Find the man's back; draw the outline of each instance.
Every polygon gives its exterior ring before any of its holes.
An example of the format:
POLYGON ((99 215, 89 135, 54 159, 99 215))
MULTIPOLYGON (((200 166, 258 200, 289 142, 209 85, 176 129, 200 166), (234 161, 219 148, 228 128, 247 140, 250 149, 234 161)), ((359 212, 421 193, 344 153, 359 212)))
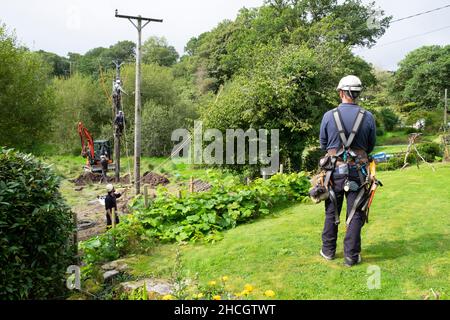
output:
MULTIPOLYGON (((368 154, 374 150, 376 139, 376 129, 374 117, 370 112, 366 111, 363 121, 351 147, 363 150, 368 154)), ((320 130, 320 140, 321 148, 326 151, 333 149, 338 150, 342 148, 342 143, 339 136, 339 132, 336 126, 333 116, 333 111, 331 110, 326 113, 323 118, 320 130)), ((346 136, 348 137, 351 131, 360 108, 358 105, 354 104, 343 103, 338 108, 343 125, 346 132, 346 136)))

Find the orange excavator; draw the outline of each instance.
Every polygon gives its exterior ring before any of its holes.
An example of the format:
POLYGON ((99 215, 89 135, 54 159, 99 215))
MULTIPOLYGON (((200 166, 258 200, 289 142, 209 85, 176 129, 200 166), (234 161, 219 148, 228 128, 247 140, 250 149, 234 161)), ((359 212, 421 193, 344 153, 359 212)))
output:
POLYGON ((84 167, 85 170, 95 173, 97 172, 101 172, 102 168, 100 163, 102 154, 106 156, 109 164, 108 167, 109 170, 115 170, 115 166, 112 159, 112 150, 110 142, 107 140, 98 140, 94 141, 91 134, 89 132, 84 126, 82 122, 78 122, 78 132, 80 136, 82 148, 81 155, 87 159, 86 165, 84 167))

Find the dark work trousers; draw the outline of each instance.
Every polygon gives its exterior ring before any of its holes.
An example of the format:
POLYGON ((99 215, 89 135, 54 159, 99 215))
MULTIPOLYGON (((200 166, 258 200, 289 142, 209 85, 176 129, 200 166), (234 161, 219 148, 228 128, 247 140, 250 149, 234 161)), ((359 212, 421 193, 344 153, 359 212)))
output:
MULTIPOLYGON (((108 211, 106 214, 107 222, 107 226, 112 226, 112 218, 108 211)), ((116 225, 120 223, 117 211, 116 210, 115 217, 115 221, 116 225)))
MULTIPOLYGON (((358 256, 361 252, 361 230, 365 222, 365 213, 360 210, 367 198, 363 197, 363 201, 361 201, 357 211, 355 213, 350 224, 347 229, 346 235, 344 241, 344 256, 355 262, 358 260, 358 256)), ((353 192, 352 191, 346 192, 344 190, 346 180, 355 181, 360 187, 361 183, 356 169, 350 169, 349 174, 347 175, 333 174, 332 179, 333 183, 332 187, 336 194, 339 216, 341 211, 345 194, 347 201, 347 215, 345 221, 341 218, 341 224, 345 225, 347 217, 350 213, 359 191, 353 192)), ((323 253, 328 256, 334 256, 336 252, 338 233, 338 227, 335 223, 335 208, 333 203, 329 198, 325 203, 325 222, 322 237, 323 244, 322 249, 323 253)))

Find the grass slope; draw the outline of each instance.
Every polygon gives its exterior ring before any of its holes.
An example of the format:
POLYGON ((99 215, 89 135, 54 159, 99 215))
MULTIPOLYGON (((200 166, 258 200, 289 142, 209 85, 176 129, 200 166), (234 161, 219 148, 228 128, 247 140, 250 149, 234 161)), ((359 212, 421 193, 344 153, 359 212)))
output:
MULTIPOLYGON (((251 298, 264 299, 262 293, 269 289, 275 290, 277 299, 421 299, 430 294, 430 289, 440 293, 440 298, 450 298, 450 211, 449 207, 450 191, 450 165, 438 165, 435 174, 425 165, 419 170, 415 167, 402 171, 380 172, 379 177, 385 185, 376 196, 371 212, 371 222, 363 228, 363 264, 350 269, 343 266, 342 243, 345 232, 343 225, 340 229, 338 248, 338 259, 331 262, 324 261, 319 255, 324 215, 322 205, 297 205, 285 208, 279 208, 274 216, 225 232, 223 240, 214 244, 189 244, 181 247, 183 269, 187 276, 194 276, 197 272, 201 283, 226 275, 230 278, 228 286, 231 291, 240 291, 245 283, 252 283, 257 289, 251 298), (381 289, 368 290, 368 268, 371 264, 381 268, 381 289)), ((135 275, 154 275, 167 278, 173 270, 177 245, 158 246, 150 256, 133 256, 128 259, 135 275)))

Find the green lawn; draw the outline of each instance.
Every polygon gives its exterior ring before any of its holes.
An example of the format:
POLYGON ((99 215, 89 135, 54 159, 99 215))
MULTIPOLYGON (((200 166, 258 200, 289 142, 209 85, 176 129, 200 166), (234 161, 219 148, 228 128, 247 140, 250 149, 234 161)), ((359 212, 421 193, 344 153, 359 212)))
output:
MULTIPOLYGON (((265 298, 262 294, 267 289, 275 290, 277 299, 422 299, 433 290, 440 294, 441 299, 449 299, 450 295, 450 165, 438 164, 435 174, 427 166, 392 172, 380 172, 379 177, 385 185, 378 193, 371 211, 371 222, 363 229, 363 264, 350 269, 343 266, 342 243, 345 230, 341 227, 338 246, 338 259, 331 262, 324 261, 319 255, 324 214, 322 205, 297 205, 278 209, 274 216, 225 232, 223 240, 214 244, 188 244, 181 247, 183 269, 187 277, 193 277, 197 272, 201 283, 227 275, 230 279, 228 287, 231 292, 242 290, 243 285, 247 283, 254 285, 256 289, 251 299, 265 298), (369 290, 367 286, 367 268, 373 264, 381 269, 381 289, 369 290)), ((133 256, 128 259, 136 276, 152 275, 167 277, 172 273, 177 245, 158 246, 150 256, 133 256)))
POLYGON ((406 152, 407 150, 408 145, 384 145, 386 146, 381 146, 375 147, 374 151, 371 153, 374 154, 384 152, 384 153, 391 154, 397 153, 406 152))

